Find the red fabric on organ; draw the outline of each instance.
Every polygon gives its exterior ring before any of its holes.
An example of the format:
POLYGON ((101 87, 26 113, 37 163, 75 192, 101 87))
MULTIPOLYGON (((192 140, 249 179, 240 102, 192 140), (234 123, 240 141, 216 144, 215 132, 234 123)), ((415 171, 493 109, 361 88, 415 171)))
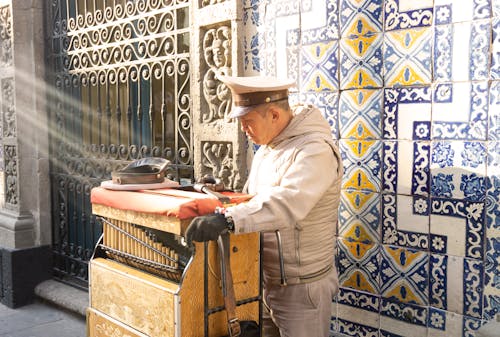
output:
MULTIPOLYGON (((220 201, 202 193, 172 189, 163 189, 132 191, 125 191, 111 190, 100 187, 96 187, 91 190, 91 203, 103 205, 118 209, 157 214, 166 216, 175 217, 182 220, 205 214, 213 213, 216 207, 222 207, 223 205, 220 201)), ((243 202, 248 200, 252 197, 246 194, 231 192, 221 192, 230 198, 232 204, 243 202)))

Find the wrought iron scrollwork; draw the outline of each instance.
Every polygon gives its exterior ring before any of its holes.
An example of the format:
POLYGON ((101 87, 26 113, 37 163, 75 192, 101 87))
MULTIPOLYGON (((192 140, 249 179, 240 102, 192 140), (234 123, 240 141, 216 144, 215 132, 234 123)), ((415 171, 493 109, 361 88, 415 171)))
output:
POLYGON ((51 129, 58 130, 51 135, 51 171, 56 198, 53 212, 55 239, 54 249, 56 274, 62 277, 74 277, 78 282, 87 278, 82 271, 100 232, 99 225, 91 215, 88 190, 111 177, 111 172, 134 160, 150 156, 164 157, 173 163, 171 178, 193 180, 193 164, 190 77, 190 0, 123 0, 107 1, 53 0, 49 7, 48 40, 50 44, 49 60, 53 89, 49 91, 51 129))

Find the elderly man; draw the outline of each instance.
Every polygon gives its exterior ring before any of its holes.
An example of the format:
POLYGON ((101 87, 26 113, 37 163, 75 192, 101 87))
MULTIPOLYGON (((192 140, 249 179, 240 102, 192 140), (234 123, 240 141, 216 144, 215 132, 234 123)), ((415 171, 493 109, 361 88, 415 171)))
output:
POLYGON ((262 232, 263 301, 265 310, 262 323, 264 336, 301 337, 328 337, 331 317, 331 302, 338 289, 338 279, 334 261, 341 180, 343 171, 340 154, 332 139, 329 125, 317 108, 309 105, 300 105, 290 108, 288 100, 288 88, 294 85, 293 81, 267 77, 239 77, 219 76, 220 80, 232 90, 233 106, 230 117, 239 119, 242 131, 256 144, 261 145, 254 157, 244 192, 251 194, 253 198, 246 203, 228 207, 223 214, 212 214, 195 218, 187 229, 186 236, 188 242, 214 240, 223 232, 229 230, 237 233, 262 232))

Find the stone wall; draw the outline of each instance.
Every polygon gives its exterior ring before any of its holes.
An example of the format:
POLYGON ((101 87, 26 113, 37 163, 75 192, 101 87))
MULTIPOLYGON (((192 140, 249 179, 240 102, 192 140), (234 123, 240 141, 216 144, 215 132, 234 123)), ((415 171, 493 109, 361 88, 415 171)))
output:
POLYGON ((50 196, 48 166, 48 149, 45 106, 44 71, 43 1, 0 1, 0 168, 2 180, 0 219, 0 277, 1 283, 0 301, 13 307, 31 302, 34 286, 39 282, 50 277, 50 250, 47 245, 51 242, 50 211, 50 196))

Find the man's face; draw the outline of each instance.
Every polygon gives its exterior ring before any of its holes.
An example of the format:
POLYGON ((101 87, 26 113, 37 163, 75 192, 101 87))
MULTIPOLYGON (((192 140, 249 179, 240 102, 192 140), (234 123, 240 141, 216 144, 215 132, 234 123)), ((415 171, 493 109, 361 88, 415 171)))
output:
POLYGON ((261 112, 254 110, 239 118, 241 125, 241 130, 246 133, 247 137, 252 140, 255 144, 259 145, 263 145, 267 144, 272 140, 274 136, 273 131, 274 124, 272 120, 272 114, 268 112, 261 112))

